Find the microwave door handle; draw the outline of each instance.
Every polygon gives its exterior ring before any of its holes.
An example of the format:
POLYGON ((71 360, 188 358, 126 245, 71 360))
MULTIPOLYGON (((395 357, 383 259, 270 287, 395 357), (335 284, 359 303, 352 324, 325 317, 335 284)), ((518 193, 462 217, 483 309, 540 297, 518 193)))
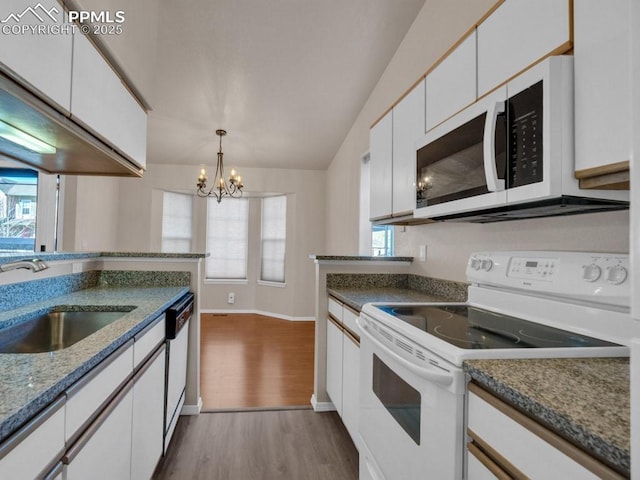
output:
POLYGON ((505 183, 504 179, 499 179, 496 166, 495 155, 495 139, 497 118, 500 113, 504 113, 504 102, 493 102, 488 109, 485 121, 483 144, 483 156, 486 181, 488 190, 494 192, 505 190, 505 183))
POLYGON ((455 376, 448 374, 435 372, 431 369, 418 366, 407 360, 391 350, 373 336, 368 330, 369 324, 360 318, 356 318, 356 323, 360 328, 362 336, 363 336, 373 343, 376 347, 382 350, 394 359, 394 360, 413 373, 433 383, 445 386, 452 384, 455 376))

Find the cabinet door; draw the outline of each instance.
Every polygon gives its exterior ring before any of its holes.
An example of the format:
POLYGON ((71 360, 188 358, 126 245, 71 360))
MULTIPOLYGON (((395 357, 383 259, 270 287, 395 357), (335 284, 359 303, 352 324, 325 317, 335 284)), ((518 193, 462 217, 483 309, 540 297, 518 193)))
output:
POLYGON ((346 332, 343 336, 343 356, 342 401, 342 420, 355 445, 359 449, 358 421, 359 409, 359 347, 351 337, 346 332))
POLYGON ((146 164, 146 114, 99 52, 83 34, 77 32, 74 36, 71 110, 72 118, 83 125, 138 165, 144 168, 146 164))
POLYGON ((42 474, 45 469, 54 461, 60 458, 64 450, 64 419, 65 415, 64 398, 61 398, 48 407, 8 439, 0 445, 0 478, 6 479, 35 478, 42 474))
POLYGON ((476 68, 476 34, 475 29, 469 36, 426 77, 426 130, 429 130, 472 103, 477 99, 476 68))
POLYGON ((572 2, 565 0, 506 0, 483 22, 477 27, 478 63, 478 97, 483 95, 533 64, 546 55, 566 52, 571 46, 571 32, 570 25, 571 17, 570 6, 572 2))
POLYGON ((370 134, 370 219, 373 220, 390 216, 392 212, 392 185, 393 125, 392 120, 393 112, 389 112, 371 129, 370 134))
POLYGON ((327 392, 338 413, 342 416, 342 379, 343 357, 343 333, 332 321, 327 321, 327 360, 326 377, 327 392))
POLYGON ((164 387, 165 375, 165 346, 157 350, 157 351, 136 376, 133 392, 132 448, 131 478, 136 479, 150 479, 162 454, 163 446, 164 387))
POLYGON ((115 479, 124 480, 131 478, 131 452, 133 397, 132 383, 131 381, 68 451, 64 461, 66 465, 64 476, 66 480, 111 480, 115 479))
POLYGON ((394 107, 392 118, 392 209, 394 215, 410 214, 416 206, 416 191, 415 187, 416 169, 416 141, 424 135, 425 127, 425 85, 423 79, 394 107))
MULTIPOLYGON (((596 479, 595 475, 564 453, 545 441, 541 437, 495 407, 471 391, 468 398, 468 427, 473 438, 478 438, 491 447, 491 449, 503 458, 528 478, 567 478, 596 479), (545 462, 540 462, 540 458, 544 458, 545 462)), ((500 400, 494 399, 497 405, 503 405, 500 400)), ((540 424, 539 431, 546 430, 540 424)))
POLYGON ((0 66, 5 72, 59 107, 63 112, 68 113, 70 109, 72 50, 72 36, 67 19, 67 14, 56 0, 41 0, 37 2, 25 0, 0 1, 0 20, 2 20, 2 47, 0 55, 0 66), (44 34, 33 34, 28 31, 21 33, 20 27, 26 26, 46 29, 52 33, 44 34))
POLYGON ((630 160, 631 116, 630 100, 631 96, 630 47, 630 1, 602 2, 594 0, 581 0, 574 2, 574 24, 575 46, 574 54, 575 90, 575 155, 577 171, 600 167, 611 164, 630 160))

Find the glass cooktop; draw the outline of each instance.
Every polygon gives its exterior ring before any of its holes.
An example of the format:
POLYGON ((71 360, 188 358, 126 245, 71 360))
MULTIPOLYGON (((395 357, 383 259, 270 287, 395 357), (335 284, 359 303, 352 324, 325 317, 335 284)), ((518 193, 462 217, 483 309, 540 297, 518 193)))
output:
POLYGON ((619 345, 594 338, 547 326, 517 318, 466 305, 443 305, 437 306, 415 305, 403 306, 378 306, 382 311, 462 349, 549 348, 586 347, 606 347, 619 345))

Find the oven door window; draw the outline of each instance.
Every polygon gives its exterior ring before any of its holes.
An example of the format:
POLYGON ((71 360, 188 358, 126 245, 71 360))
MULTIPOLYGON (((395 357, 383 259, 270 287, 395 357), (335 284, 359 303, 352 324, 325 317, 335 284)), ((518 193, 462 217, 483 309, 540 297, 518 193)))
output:
POLYGON ((386 365, 375 353, 373 356, 373 374, 372 389, 375 394, 396 421, 418 446, 420 444, 421 406, 421 394, 405 381, 386 365))

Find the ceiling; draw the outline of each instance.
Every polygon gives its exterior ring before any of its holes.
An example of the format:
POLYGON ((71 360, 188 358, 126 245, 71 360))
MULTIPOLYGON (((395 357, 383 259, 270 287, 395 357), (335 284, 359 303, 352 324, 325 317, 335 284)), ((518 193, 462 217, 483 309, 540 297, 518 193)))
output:
MULTIPOLYGON (((148 126, 148 164, 211 164, 218 149, 217 128, 227 129, 228 135, 222 140, 226 165, 281 168, 327 169, 364 104, 423 4, 424 0, 192 0, 178 2, 163 0, 156 3, 158 25, 157 40, 153 45, 157 59, 149 64, 152 68, 149 94, 151 109, 148 126)), ((134 27, 134 12, 126 2, 122 9, 128 14, 125 29, 134 27)), ((137 48, 129 42, 126 48, 137 48)))

